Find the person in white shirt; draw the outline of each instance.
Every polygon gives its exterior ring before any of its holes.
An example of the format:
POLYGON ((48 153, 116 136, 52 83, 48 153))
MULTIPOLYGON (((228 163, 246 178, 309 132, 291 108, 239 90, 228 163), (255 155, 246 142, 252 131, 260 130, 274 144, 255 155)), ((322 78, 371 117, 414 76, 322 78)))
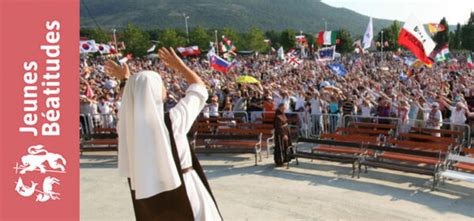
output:
MULTIPOLYGON (((117 130, 119 135, 119 146, 118 167, 120 175, 128 178, 135 214, 137 220, 222 220, 221 216, 200 164, 195 155, 191 150, 186 135, 193 124, 200 111, 204 107, 208 94, 205 85, 197 74, 186 66, 176 54, 172 48, 168 49, 161 48, 158 54, 167 67, 181 73, 189 84, 185 97, 181 99, 175 107, 171 108, 169 113, 164 114, 164 101, 167 91, 159 74, 153 71, 143 71, 131 76, 124 89, 122 104, 119 114, 119 118, 117 130)), ((107 73, 115 75, 120 79, 128 77, 130 72, 126 64, 122 67, 109 59, 106 64, 107 73)))
MULTIPOLYGON (((439 109, 439 103, 435 102, 433 102, 431 106, 432 108, 430 112, 429 110, 428 117, 426 124, 427 127, 433 129, 440 129, 442 125, 443 120, 441 111, 439 109)), ((434 136, 440 137, 442 135, 439 133, 434 133, 434 136)))
POLYGON ((326 103, 322 100, 318 91, 315 91, 315 92, 309 102, 310 103, 311 115, 312 123, 313 121, 312 130, 313 134, 317 135, 321 133, 322 133, 323 126, 322 115, 323 114, 322 110, 326 109, 326 103))
POLYGON ((218 98, 215 94, 214 96, 212 96, 211 100, 211 104, 207 105, 209 106, 209 116, 212 117, 219 117, 219 107, 218 98))

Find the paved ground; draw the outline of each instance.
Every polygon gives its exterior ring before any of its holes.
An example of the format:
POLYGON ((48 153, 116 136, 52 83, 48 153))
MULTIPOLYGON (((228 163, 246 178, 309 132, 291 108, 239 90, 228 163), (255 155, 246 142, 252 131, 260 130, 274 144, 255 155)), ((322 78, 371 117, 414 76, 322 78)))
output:
MULTIPOLYGON (((253 157, 250 153, 241 155, 199 155, 225 220, 431 220, 474 220, 474 185, 469 183, 448 181, 433 192, 429 190, 430 184, 429 177, 409 174, 380 169, 371 169, 359 179, 352 179, 350 165, 319 161, 301 160, 299 165, 293 165, 290 169, 273 167, 272 160, 264 158, 259 166, 253 166, 253 157)), ((134 220, 131 201, 126 180, 117 175, 117 160, 116 153, 85 153, 81 158, 81 220, 134 220)))

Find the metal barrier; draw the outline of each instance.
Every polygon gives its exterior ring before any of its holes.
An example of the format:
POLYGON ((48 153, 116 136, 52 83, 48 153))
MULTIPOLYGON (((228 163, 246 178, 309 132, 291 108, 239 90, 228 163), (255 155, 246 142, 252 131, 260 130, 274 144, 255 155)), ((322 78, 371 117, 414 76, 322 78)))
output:
POLYGON ((374 116, 366 117, 359 115, 345 115, 343 118, 343 124, 342 122, 343 127, 349 127, 351 122, 363 122, 370 123, 385 124, 389 124, 396 125, 395 135, 396 134, 397 134, 402 130, 403 132, 403 128, 404 126, 402 123, 400 118, 390 117, 384 117, 374 116))
POLYGON ((307 131, 307 135, 312 136, 318 137, 323 133, 335 133, 337 129, 343 125, 342 123, 341 116, 340 114, 328 114, 312 115, 308 113, 307 122, 306 120, 308 126, 307 131))
POLYGON ((96 128, 115 128, 117 124, 117 118, 116 114, 80 114, 80 128, 81 134, 92 134, 96 128))

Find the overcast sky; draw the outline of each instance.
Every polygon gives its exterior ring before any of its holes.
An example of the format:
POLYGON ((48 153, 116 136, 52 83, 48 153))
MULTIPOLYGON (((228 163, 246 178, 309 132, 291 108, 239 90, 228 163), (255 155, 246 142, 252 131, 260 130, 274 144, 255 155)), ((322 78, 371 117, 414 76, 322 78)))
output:
POLYGON ((376 18, 381 18, 394 20, 405 21, 412 13, 419 20, 424 23, 437 23, 445 16, 449 24, 453 25, 458 23, 465 24, 469 18, 471 11, 474 11, 474 0, 322 0, 322 2, 335 7, 342 7, 347 8, 362 14, 376 18))

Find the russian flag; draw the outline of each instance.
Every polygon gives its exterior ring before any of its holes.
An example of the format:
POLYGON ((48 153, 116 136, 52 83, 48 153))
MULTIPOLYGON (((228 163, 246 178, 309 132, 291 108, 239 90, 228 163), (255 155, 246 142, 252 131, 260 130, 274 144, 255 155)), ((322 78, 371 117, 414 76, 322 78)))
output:
POLYGON ((221 58, 218 56, 214 54, 212 56, 211 54, 210 61, 211 67, 218 71, 224 72, 225 73, 230 69, 231 65, 231 63, 227 62, 225 59, 221 58))

